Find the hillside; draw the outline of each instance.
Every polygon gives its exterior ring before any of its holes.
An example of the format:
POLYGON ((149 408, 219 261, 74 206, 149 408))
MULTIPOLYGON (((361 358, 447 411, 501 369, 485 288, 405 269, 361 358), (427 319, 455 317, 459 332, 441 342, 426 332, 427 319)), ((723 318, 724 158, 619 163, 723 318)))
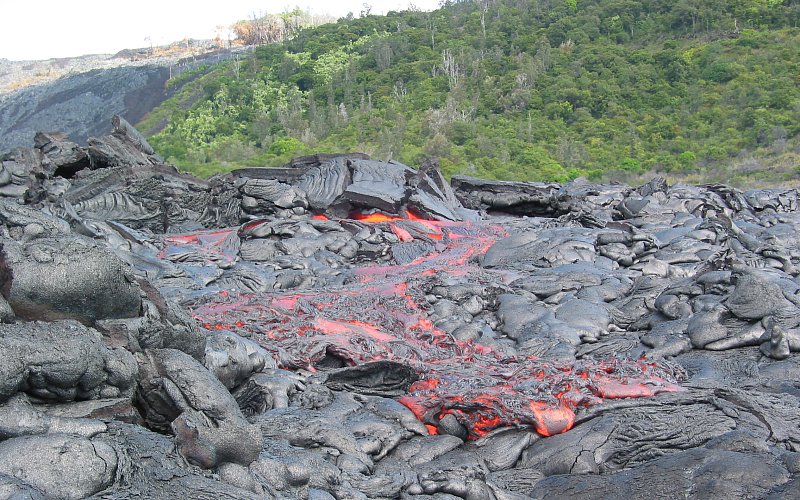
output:
POLYGON ((113 55, 102 54, 34 61, 11 61, 0 58, 0 153, 16 147, 32 146, 35 132, 60 130, 67 133, 72 140, 82 143, 89 137, 109 133, 111 116, 121 114, 132 122, 137 122, 156 106, 172 95, 184 83, 221 61, 236 57, 248 48, 243 47, 223 48, 217 42, 194 40, 147 48, 125 50, 113 55))
POLYGON ((452 3, 432 13, 414 11, 352 19, 304 30, 288 43, 260 46, 250 58, 225 63, 185 86, 139 124, 159 152, 183 168, 205 174, 242 165, 275 166, 303 153, 355 150, 417 166, 428 155, 438 156, 446 174, 462 173, 497 179, 566 180, 582 175, 605 180, 630 180, 656 171, 695 182, 725 181, 737 185, 781 184, 797 179, 800 153, 800 5, 797 0, 632 1, 628 0, 482 0, 452 3))

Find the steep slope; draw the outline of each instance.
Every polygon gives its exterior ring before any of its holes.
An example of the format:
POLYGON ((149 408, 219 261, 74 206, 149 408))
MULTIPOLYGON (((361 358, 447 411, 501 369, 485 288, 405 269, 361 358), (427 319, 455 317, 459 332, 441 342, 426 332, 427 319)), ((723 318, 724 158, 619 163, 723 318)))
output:
POLYGON ((73 141, 81 143, 91 136, 99 136, 110 132, 110 118, 117 114, 134 123, 139 121, 151 110, 170 97, 184 84, 219 62, 236 56, 247 49, 221 50, 195 43, 193 47, 169 51, 172 46, 159 47, 154 55, 150 53, 153 49, 131 50, 112 56, 91 56, 43 61, 12 62, 3 60, 0 70, 0 151, 33 144, 34 134, 38 131, 65 131, 73 141))
POLYGON ((166 128, 151 139, 157 149, 182 167, 205 173, 237 165, 279 165, 295 154, 323 151, 360 150, 379 158, 419 164, 426 155, 438 155, 445 171, 506 179, 623 178, 655 170, 706 181, 721 176, 734 183, 750 182, 766 171, 763 181, 784 182, 796 177, 800 106, 798 71, 800 67, 800 4, 795 0, 716 0, 700 4, 685 1, 555 0, 484 0, 451 4, 435 12, 406 12, 352 19, 304 31, 287 44, 261 47, 251 59, 219 67, 197 83, 205 98, 194 99, 190 110, 173 113, 166 128), (768 172, 767 164, 781 167, 768 172))
POLYGON ((38 131, 66 130, 72 140, 83 143, 89 136, 99 136, 110 132, 109 117, 118 114, 136 122, 150 109, 166 98, 164 86, 169 77, 169 68, 153 66, 139 67, 126 67, 92 71, 64 78, 42 85, 25 88, 4 97, 0 103, 0 150, 33 145, 33 135, 38 131))

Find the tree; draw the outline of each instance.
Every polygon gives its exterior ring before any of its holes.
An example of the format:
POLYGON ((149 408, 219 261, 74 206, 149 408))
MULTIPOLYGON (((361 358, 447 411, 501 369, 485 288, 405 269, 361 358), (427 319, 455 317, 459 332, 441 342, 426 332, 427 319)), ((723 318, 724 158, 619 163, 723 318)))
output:
MULTIPOLYGON (((568 0, 461 0, 433 13, 406 12, 346 19, 310 30, 299 30, 283 43, 258 47, 253 57, 241 56, 239 74, 233 59, 203 77, 187 79, 186 92, 166 103, 147 120, 155 131, 169 124, 154 142, 181 161, 212 161, 244 155, 246 144, 257 148, 257 158, 278 161, 266 151, 277 138, 292 137, 315 151, 359 149, 413 163, 429 152, 443 153, 443 166, 449 172, 469 171, 496 178, 571 178, 583 172, 607 180, 662 166, 678 174, 702 163, 704 172, 713 170, 715 163, 727 164, 746 147, 754 156, 792 154, 800 144, 796 105, 800 97, 796 71, 800 62, 800 32, 781 28, 798 24, 798 1, 744 0, 673 1, 587 0, 572 3, 568 0), (737 37, 730 30, 742 27, 737 37)), ((292 33, 299 18, 286 11, 278 26, 282 32, 292 33)), ((249 19, 241 28, 260 28, 249 19)))

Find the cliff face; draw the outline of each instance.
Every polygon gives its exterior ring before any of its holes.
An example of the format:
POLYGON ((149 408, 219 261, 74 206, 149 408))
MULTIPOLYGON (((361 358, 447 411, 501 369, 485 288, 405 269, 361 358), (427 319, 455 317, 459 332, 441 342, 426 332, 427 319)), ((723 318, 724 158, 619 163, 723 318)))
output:
POLYGON ((170 67, 150 65, 145 66, 127 66, 108 69, 99 69, 63 77, 53 81, 20 89, 0 97, 0 150, 31 146, 36 131, 63 130, 75 142, 83 143, 89 137, 110 133, 109 118, 117 113, 132 122, 138 121, 151 109, 169 96, 164 86, 170 75, 170 67))

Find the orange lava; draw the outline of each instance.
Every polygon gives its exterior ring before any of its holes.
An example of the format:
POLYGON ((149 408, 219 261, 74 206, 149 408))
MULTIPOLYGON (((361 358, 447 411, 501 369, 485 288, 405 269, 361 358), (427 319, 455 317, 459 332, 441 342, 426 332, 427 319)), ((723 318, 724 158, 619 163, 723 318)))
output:
POLYGON ((565 432, 573 427, 575 419, 575 412, 562 403, 556 406, 551 406, 534 400, 530 404, 530 409, 535 419, 533 425, 538 434, 545 436, 550 436, 565 432))
POLYGON ((393 221, 400 220, 406 220, 410 218, 394 215, 383 214, 385 213, 374 212, 376 213, 365 214, 357 213, 351 215, 352 220, 358 220, 363 222, 372 223, 377 223, 393 221))
POLYGON ((333 321, 320 317, 316 317, 314 322, 317 327, 329 334, 341 334, 354 335, 361 334, 369 336, 377 340, 388 342, 396 340, 396 338, 381 331, 375 327, 366 323, 355 321, 333 321))
POLYGON ((393 233, 398 237, 400 241, 405 242, 410 242, 414 240, 413 236, 405 229, 401 227, 396 224, 390 224, 389 226, 393 233))
MULTIPOLYGON (((426 237, 432 251, 405 265, 372 265, 355 268, 351 282, 329 290, 278 291, 249 294, 225 293, 204 296, 188 306, 205 328, 236 331, 259 342, 275 359, 280 368, 316 370, 316 365, 332 355, 348 366, 380 359, 397 361, 413 368, 420 378, 399 401, 410 409, 433 435, 441 418, 451 414, 466 428, 470 439, 477 439, 496 428, 510 426, 532 429, 546 437, 569 430, 574 424, 576 411, 607 399, 651 396, 660 392, 681 390, 674 372, 666 364, 614 358, 600 360, 584 359, 568 363, 549 362, 533 357, 508 357, 480 341, 459 341, 435 326, 428 317, 425 296, 434 284, 450 278, 478 280, 490 271, 477 267, 474 259, 506 234, 500 227, 459 222, 429 221, 409 212, 402 216, 375 213, 352 215, 357 221, 386 224, 402 243, 426 237)), ((177 243, 220 245, 224 232, 171 237, 177 243)), ((249 229, 255 229, 261 222, 253 223, 249 229)))

